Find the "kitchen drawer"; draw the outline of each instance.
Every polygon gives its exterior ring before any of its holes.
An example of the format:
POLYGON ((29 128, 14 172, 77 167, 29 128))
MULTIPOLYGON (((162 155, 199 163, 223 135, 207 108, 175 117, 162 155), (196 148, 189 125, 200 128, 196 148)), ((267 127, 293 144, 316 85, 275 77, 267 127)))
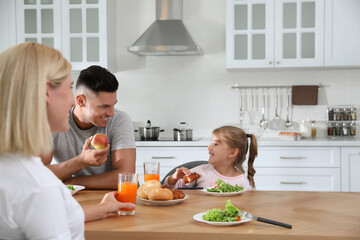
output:
POLYGON ((208 151, 206 147, 137 147, 136 167, 136 171, 139 175, 139 181, 141 184, 144 180, 143 175, 143 163, 147 161, 156 161, 160 162, 160 180, 170 171, 175 167, 183 163, 191 161, 203 160, 208 161, 208 151))
POLYGON ((258 157, 256 158, 254 163, 255 169, 258 167, 340 167, 340 147, 259 147, 258 153, 258 157))
POLYGON ((340 191, 340 168, 256 168, 256 173, 254 177, 256 188, 258 190, 262 190, 305 191, 340 191))

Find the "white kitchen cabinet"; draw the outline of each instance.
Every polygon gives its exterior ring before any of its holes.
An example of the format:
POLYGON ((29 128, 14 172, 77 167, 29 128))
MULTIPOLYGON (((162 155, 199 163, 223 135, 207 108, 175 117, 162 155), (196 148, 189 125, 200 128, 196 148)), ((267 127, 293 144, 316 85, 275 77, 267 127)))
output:
POLYGON ((258 190, 268 190, 291 191, 341 191, 340 180, 340 168, 256 168, 255 181, 257 191, 258 190))
POLYGON ((360 147, 341 147, 341 175, 342 191, 359 192, 360 192, 360 173, 359 175, 360 169, 360 147))
POLYGON ((359 48, 360 30, 359 26, 360 20, 360 0, 326 0, 325 5, 325 66, 360 66, 360 46, 359 48))
POLYGON ((2 33, 2 34, 0 38, 0 53, 11 46, 15 45, 16 43, 16 20, 14 12, 15 14, 15 3, 14 1, 4 0, 0 0, 0 29, 2 33))
POLYGON ((166 174, 172 170, 175 167, 186 162, 202 160, 207 161, 208 159, 208 151, 206 147, 137 147, 136 158, 136 173, 139 174, 139 181, 141 185, 144 181, 143 163, 147 161, 156 161, 160 162, 160 181, 164 178, 166 174))
MULTIPOLYGON (((259 141, 258 150, 258 156, 255 160, 254 165, 256 172, 254 179, 257 190, 288 191, 356 191, 360 192, 360 162, 360 141, 353 139, 355 141, 335 141, 326 139, 322 141, 297 141, 293 144, 287 141, 280 145, 278 141, 259 141)), ((204 160, 208 160, 208 152, 207 148, 209 141, 181 142, 137 142, 137 155, 136 170, 140 177, 140 182, 143 182, 143 162, 148 161, 159 161, 161 166, 161 179, 171 170, 176 166, 189 161, 204 160)), ((247 169, 246 162, 244 168, 247 169)))
POLYGON ((315 67, 324 65, 324 48, 323 44, 324 38, 324 0, 258 0, 254 1, 246 0, 242 1, 234 0, 227 0, 226 45, 227 68, 262 68, 285 67, 315 67))
POLYGON ((259 152, 258 156, 255 160, 254 165, 256 172, 254 177, 257 190, 277 190, 300 191, 341 191, 340 178, 340 147, 259 147, 259 152))
POLYGON ((17 39, 17 43, 27 42, 29 41, 44 44, 61 51, 61 2, 48 0, 49 1, 23 0, 16 0, 17 39))
POLYGON ((91 65, 99 65, 111 69, 115 69, 115 32, 114 28, 115 18, 115 1, 88 0, 16 0, 17 33, 16 40, 19 43, 27 41, 42 43, 59 50, 72 64, 74 70, 81 70, 91 65))
POLYGON ((269 1, 265 0, 261 1, 241 1, 227 0, 226 13, 226 63, 228 68, 241 68, 264 67, 274 67, 274 58, 274 1, 269 1))

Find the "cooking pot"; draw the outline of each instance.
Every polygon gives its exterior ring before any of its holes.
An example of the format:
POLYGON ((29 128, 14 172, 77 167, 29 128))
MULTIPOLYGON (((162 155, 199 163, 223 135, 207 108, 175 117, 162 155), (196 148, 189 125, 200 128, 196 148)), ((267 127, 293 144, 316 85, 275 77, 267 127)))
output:
POLYGON ((149 119, 147 122, 147 125, 144 127, 139 127, 139 130, 134 130, 135 132, 139 132, 140 137, 142 141, 147 141, 152 140, 154 141, 158 140, 160 131, 161 132, 164 132, 164 130, 160 130, 160 127, 155 127, 151 126, 151 123, 149 119))
POLYGON ((192 141, 193 135, 193 130, 191 129, 181 129, 175 128, 173 129, 174 135, 174 141, 192 141))

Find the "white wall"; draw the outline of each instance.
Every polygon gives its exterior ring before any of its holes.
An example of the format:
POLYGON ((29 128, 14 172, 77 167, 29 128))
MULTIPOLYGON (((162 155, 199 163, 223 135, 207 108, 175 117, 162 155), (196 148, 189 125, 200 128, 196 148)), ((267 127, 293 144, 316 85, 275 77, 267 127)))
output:
MULTIPOLYGON (((325 121, 319 125, 325 127, 327 105, 356 105, 359 109, 360 97, 360 69, 302 69, 272 70, 227 70, 225 64, 225 0, 184 0, 183 18, 185 25, 193 38, 204 50, 204 56, 152 57, 140 57, 127 52, 127 48, 146 30, 155 19, 155 0, 117 0, 117 32, 117 77, 120 83, 117 108, 126 111, 134 121, 145 123, 149 118, 154 125, 159 126, 166 131, 160 136, 172 136, 172 130, 179 121, 187 121, 194 130, 194 137, 210 137, 212 129, 220 125, 239 122, 239 113, 238 92, 229 88, 236 83, 248 86, 267 85, 265 86, 284 85, 320 84, 324 86, 319 93, 319 106, 294 106, 292 110, 291 119, 295 121, 308 118, 325 121)), ((256 101, 256 108, 251 112, 255 114, 254 123, 258 124, 260 117, 260 106, 256 101)), ((280 112, 283 120, 286 116, 284 97, 280 102, 281 107, 280 112)), ((266 110, 268 119, 272 119, 274 115, 274 109, 269 107, 266 110)), ((268 106, 273 105, 274 98, 272 94, 268 99, 268 106)), ((247 110, 244 121, 248 125, 250 117, 247 110)), ((320 135, 325 135, 325 131, 320 131, 320 135)))
POLYGON ((15 1, 0 0, 0 29, 5 33, 10 33, 8 34, 1 34, 0 41, 0 52, 4 51, 8 46, 11 46, 16 44, 16 29, 11 26, 15 26, 15 13, 14 15, 12 9, 15 9, 15 1))

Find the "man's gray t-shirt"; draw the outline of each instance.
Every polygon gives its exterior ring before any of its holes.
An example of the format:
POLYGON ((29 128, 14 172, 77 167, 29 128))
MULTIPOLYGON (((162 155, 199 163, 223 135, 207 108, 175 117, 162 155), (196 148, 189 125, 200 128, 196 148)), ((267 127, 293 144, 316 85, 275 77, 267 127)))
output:
POLYGON ((111 151, 122 149, 136 148, 135 143, 134 130, 132 122, 128 114, 120 110, 114 109, 114 116, 110 117, 106 127, 102 128, 95 126, 86 130, 79 129, 73 118, 73 107, 70 112, 70 118, 69 122, 70 126, 70 131, 63 133, 54 133, 53 136, 54 144, 53 149, 53 160, 57 163, 63 162, 78 156, 81 152, 86 139, 98 133, 105 134, 108 138, 110 146, 110 150, 107 155, 107 160, 103 165, 87 167, 73 175, 78 176, 95 175, 113 170, 111 159, 111 151))

